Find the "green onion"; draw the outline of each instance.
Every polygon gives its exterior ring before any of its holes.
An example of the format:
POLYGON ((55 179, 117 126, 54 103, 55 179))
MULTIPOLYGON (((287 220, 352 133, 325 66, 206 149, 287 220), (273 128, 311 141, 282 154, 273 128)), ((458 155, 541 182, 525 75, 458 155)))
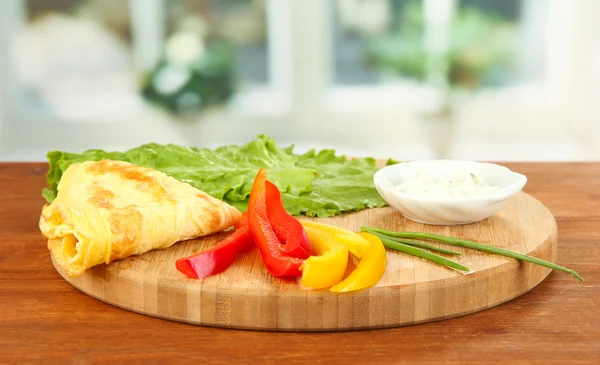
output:
POLYGON ((419 242, 405 239, 388 236, 387 238, 400 243, 411 246, 426 249, 433 251, 450 255, 456 255, 460 256, 462 254, 461 253, 454 251, 429 245, 424 243, 419 242))
POLYGON ((363 227, 362 231, 371 233, 375 233, 396 238, 404 238, 430 240, 481 251, 504 256, 536 264, 570 274, 579 280, 584 281, 575 271, 547 261, 505 249, 497 247, 482 244, 472 241, 428 233, 418 232, 397 232, 374 228, 367 227, 363 227))
POLYGON ((410 246, 396 241, 389 238, 384 235, 378 233, 372 232, 368 232, 380 238, 384 246, 389 248, 395 250, 414 256, 425 259, 444 266, 467 272, 472 271, 468 268, 456 262, 446 258, 429 252, 422 249, 410 246))

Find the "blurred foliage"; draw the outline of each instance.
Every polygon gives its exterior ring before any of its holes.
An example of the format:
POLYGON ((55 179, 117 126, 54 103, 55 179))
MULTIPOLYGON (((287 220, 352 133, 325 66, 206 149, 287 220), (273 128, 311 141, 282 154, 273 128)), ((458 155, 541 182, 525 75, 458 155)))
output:
MULTIPOLYGON (((475 8, 469 7, 462 7, 457 9, 452 20, 449 49, 442 61, 447 65, 447 77, 451 88, 473 89, 486 85, 495 85, 505 80, 510 68, 516 42, 516 29, 514 24, 497 15, 486 14, 475 8)), ((428 61, 431 60, 424 47, 424 19, 421 1, 414 1, 407 4, 399 21, 392 31, 372 38, 368 41, 367 59, 370 64, 382 71, 423 81, 428 75, 428 61)))
POLYGON ((165 55, 154 69, 146 77, 142 86, 142 95, 153 104, 165 109, 172 113, 179 115, 195 115, 209 108, 227 103, 234 93, 236 88, 235 59, 235 46, 229 42, 221 39, 212 39, 202 46, 202 51, 186 63, 177 63, 165 55))

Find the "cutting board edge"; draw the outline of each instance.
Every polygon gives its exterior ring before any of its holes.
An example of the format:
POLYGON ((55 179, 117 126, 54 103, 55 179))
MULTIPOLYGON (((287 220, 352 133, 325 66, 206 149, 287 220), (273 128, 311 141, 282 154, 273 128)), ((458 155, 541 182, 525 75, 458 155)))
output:
MULTIPOLYGON (((541 277, 535 284, 513 298, 507 298, 498 302, 472 310, 468 310, 450 315, 434 318, 424 319, 419 321, 359 327, 336 327, 308 328, 304 329, 294 328, 283 328, 249 327, 216 323, 209 323, 184 319, 166 315, 154 314, 142 311, 120 303, 103 298, 74 284, 63 269, 55 266, 58 274, 70 285, 82 293, 94 299, 114 307, 118 309, 140 315, 187 324, 200 326, 238 330, 243 330, 269 332, 312 332, 316 333, 325 332, 345 332, 396 328, 441 321, 458 318, 467 315, 487 310, 509 302, 529 292, 534 289, 540 284, 552 273, 552 269, 544 268, 546 274, 541 277)), ((52 262, 54 266, 54 260, 52 262)))

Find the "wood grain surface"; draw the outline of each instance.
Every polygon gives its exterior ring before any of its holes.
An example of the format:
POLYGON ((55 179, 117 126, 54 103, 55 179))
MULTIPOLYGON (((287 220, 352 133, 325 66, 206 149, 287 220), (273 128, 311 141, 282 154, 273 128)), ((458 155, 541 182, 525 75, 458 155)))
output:
POLYGON ((206 363, 278 363, 333 364, 444 363, 596 364, 600 358, 600 182, 600 163, 513 163, 504 165, 529 177, 525 191, 545 204, 557 219, 559 236, 557 262, 578 271, 587 281, 580 283, 568 274, 553 272, 533 290, 511 301, 487 310, 456 318, 400 328, 344 332, 310 333, 263 332, 202 327, 150 317, 117 308, 85 295, 64 281, 52 266, 44 239, 39 232, 37 222, 43 201, 39 193, 44 184, 47 164, 0 164, 0 302, 0 364, 54 363, 66 364, 117 363, 169 363, 199 361, 206 363))
MULTIPOLYGON (((451 248, 462 255, 452 259, 470 268, 472 272, 466 274, 388 249, 388 266, 383 277, 375 287, 349 293, 333 293, 326 290, 303 290, 298 282, 274 277, 268 273, 256 248, 239 256, 232 266, 221 274, 201 280, 188 279, 175 269, 175 260, 212 248, 230 233, 222 233, 176 244, 168 248, 94 267, 77 277, 69 277, 64 270, 54 263, 63 278, 85 293, 105 302, 140 313, 172 320, 219 327, 277 331, 329 331, 392 327, 426 322, 468 314, 506 302, 532 289, 550 273, 551 269, 461 247, 451 248)), ((488 219, 478 223, 458 226, 430 226, 409 221, 391 207, 364 210, 356 213, 311 220, 334 225, 357 232, 364 226, 400 231, 429 232, 472 240, 535 256, 551 262, 556 261, 557 231, 555 219, 545 206, 525 193, 518 193, 509 205, 488 219)))

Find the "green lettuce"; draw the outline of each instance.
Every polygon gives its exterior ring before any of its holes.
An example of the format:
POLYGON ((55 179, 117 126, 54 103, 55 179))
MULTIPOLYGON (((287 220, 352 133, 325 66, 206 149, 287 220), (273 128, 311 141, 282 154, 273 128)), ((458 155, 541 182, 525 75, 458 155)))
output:
MULTIPOLYGON (((58 151, 48 152, 49 168, 47 176, 47 186, 41 194, 48 202, 52 202, 58 191, 58 184, 64 171, 73 163, 106 159, 120 160, 155 169, 197 188, 216 198, 224 201, 243 211, 247 209, 248 199, 255 176, 259 168, 267 168, 268 178, 281 190, 285 208, 292 215, 305 215, 313 217, 325 217, 368 208, 386 206, 385 202, 377 192, 373 183, 373 175, 378 169, 374 158, 347 159, 342 155, 336 155, 334 150, 327 149, 319 151, 311 150, 303 154, 294 154, 293 145, 286 148, 279 148, 274 140, 263 134, 256 139, 244 145, 228 145, 212 150, 211 149, 149 143, 123 152, 108 152, 97 149, 88 150, 80 154, 58 151)), ((390 159, 387 164, 396 163, 390 159)))

